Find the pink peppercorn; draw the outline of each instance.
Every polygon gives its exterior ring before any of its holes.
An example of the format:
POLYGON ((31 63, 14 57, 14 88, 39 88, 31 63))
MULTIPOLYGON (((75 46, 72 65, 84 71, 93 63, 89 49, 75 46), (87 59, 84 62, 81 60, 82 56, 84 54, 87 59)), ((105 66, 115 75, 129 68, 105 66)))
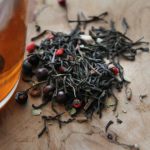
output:
POLYGON ((55 53, 56 56, 62 56, 64 53, 64 48, 59 48, 61 49, 57 49, 55 53))
POLYGON ((31 53, 35 50, 36 46, 35 42, 30 42, 32 43, 29 43, 26 47, 27 52, 30 53, 31 53))
POLYGON ((111 69, 114 74, 114 75, 118 75, 119 71, 120 70, 116 67, 112 67, 111 69))

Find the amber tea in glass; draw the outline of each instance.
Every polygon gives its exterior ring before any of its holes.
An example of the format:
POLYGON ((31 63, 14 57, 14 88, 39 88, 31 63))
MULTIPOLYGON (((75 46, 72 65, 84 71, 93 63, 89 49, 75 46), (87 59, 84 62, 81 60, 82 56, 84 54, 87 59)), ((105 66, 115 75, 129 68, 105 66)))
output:
POLYGON ((1 108, 5 105, 12 95, 17 85, 20 76, 22 61, 23 61, 26 32, 25 17, 26 12, 27 0, 0 0, 0 108, 1 108))

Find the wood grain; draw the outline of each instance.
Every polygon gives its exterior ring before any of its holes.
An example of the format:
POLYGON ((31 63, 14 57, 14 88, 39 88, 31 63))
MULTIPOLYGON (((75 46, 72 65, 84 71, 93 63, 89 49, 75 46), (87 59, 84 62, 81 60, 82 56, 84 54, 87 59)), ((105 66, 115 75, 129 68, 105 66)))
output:
MULTIPOLYGON (((99 119, 95 114, 92 121, 82 124, 75 122, 65 126, 60 130, 57 124, 51 125, 49 127, 49 133, 38 140, 37 135, 43 126, 40 116, 31 116, 31 107, 32 103, 40 103, 40 100, 36 99, 30 99, 26 107, 18 106, 14 101, 13 97, 11 101, 0 113, 0 150, 123 150, 124 148, 109 142, 105 139, 102 131, 109 120, 113 120, 115 124, 111 126, 111 130, 115 131, 119 136, 119 140, 125 143, 134 144, 136 143, 140 145, 141 150, 149 150, 150 144, 150 130, 149 126, 150 122, 150 103, 149 99, 150 93, 150 71, 149 67, 150 55, 147 53, 139 53, 135 62, 130 62, 122 60, 122 63, 125 69, 125 73, 127 78, 133 82, 130 85, 133 90, 133 97, 132 101, 127 103, 125 98, 124 89, 121 93, 117 93, 117 97, 119 98, 119 106, 117 110, 119 117, 123 122, 119 126, 116 122, 115 115, 110 108, 105 111, 102 119, 99 119), (148 97, 143 100, 143 102, 140 102, 139 97, 140 94, 148 94, 148 97), (127 113, 121 111, 126 109, 127 113)), ((144 36, 145 41, 150 41, 150 30, 149 26, 150 22, 150 0, 123 0, 125 1, 116 0, 67 0, 68 8, 68 13, 66 16, 66 10, 58 5, 56 0, 46 0, 48 7, 38 16, 37 20, 43 29, 47 28, 51 30, 58 31, 69 32, 74 26, 67 23, 67 18, 74 19, 77 13, 82 11, 87 15, 92 15, 99 14, 107 10, 110 14, 108 19, 112 18, 115 22, 118 30, 122 31, 121 22, 122 17, 126 17, 130 27, 128 34, 133 40, 137 40, 143 36, 144 36)), ((33 35, 36 35, 34 27, 34 23, 29 23, 27 38, 27 43, 33 35)), ((42 112, 44 114, 53 114, 49 104, 42 112)), ((43 0, 37 0, 36 10, 44 7, 43 0)), ((29 86, 21 81, 17 90, 21 90, 29 86)), ((95 23, 95 26, 104 25, 100 23, 95 23)), ((89 28, 94 24, 91 24, 87 27, 89 28)), ((58 109, 63 111, 63 107, 58 109)))

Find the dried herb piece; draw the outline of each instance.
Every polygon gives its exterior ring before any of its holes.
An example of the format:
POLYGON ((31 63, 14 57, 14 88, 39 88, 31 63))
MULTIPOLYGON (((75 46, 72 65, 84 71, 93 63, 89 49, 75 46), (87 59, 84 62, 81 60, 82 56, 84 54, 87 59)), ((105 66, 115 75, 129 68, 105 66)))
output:
POLYGON ((115 23, 112 19, 110 22, 110 26, 112 32, 113 30, 115 33, 116 30, 115 23))
POLYGON ((147 94, 142 94, 144 95, 140 95, 139 98, 142 103, 143 99, 147 97, 147 94))
POLYGON ((36 24, 35 26, 36 32, 40 32, 41 31, 41 27, 40 26, 36 24))
POLYGON ((124 34, 126 34, 129 28, 129 26, 125 17, 122 19, 122 25, 124 30, 124 34))
POLYGON ((132 91, 130 87, 126 86, 125 87, 125 92, 127 100, 129 100, 129 102, 132 98, 132 91))
POLYGON ((46 132, 47 128, 46 124, 46 120, 44 118, 44 126, 40 132, 39 131, 38 138, 39 138, 46 132))
POLYGON ((31 41, 35 41, 39 39, 48 33, 49 33, 49 30, 44 30, 44 31, 40 33, 40 34, 36 36, 31 38, 31 41))
POLYGON ((31 104, 33 105, 31 106, 35 109, 39 109, 46 105, 50 102, 50 98, 49 100, 45 100, 45 101, 38 105, 31 104))
POLYGON ((109 128, 113 123, 114 123, 111 119, 107 124, 105 128, 105 132, 107 132, 109 128))
POLYGON ((90 23, 96 21, 102 21, 106 23, 108 22, 105 20, 104 21, 104 17, 108 15, 108 12, 105 12, 97 16, 89 16, 90 19, 80 20, 81 21, 77 20, 68 20, 69 23, 77 23, 75 22, 83 23, 87 23, 85 24, 90 23))
POLYGON ((123 122, 123 121, 118 118, 117 119, 117 123, 120 124, 123 122))

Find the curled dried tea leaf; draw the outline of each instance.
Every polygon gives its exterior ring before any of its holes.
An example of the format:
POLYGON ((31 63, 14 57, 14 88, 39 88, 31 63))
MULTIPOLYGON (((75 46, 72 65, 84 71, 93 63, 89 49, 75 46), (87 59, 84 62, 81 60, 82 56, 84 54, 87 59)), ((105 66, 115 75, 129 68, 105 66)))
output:
POLYGON ((107 132, 109 128, 113 123, 114 123, 111 119, 107 124, 105 128, 105 132, 107 132))

